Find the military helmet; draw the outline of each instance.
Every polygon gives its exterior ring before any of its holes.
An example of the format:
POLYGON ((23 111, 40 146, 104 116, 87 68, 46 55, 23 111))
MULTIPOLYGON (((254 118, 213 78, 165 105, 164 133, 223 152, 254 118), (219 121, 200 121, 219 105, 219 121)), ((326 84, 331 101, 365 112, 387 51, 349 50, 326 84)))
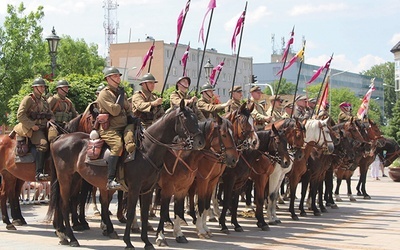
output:
POLYGON ((142 83, 150 82, 154 82, 156 83, 158 82, 155 78, 151 73, 146 73, 141 79, 141 83, 140 81, 139 85, 142 85, 142 83))
POLYGON ((96 91, 96 94, 99 94, 101 91, 102 90, 105 88, 105 85, 101 84, 100 87, 99 85, 96 91))
POLYGON ((106 77, 118 74, 121 76, 122 75, 116 67, 110 67, 106 69, 104 75, 104 79, 106 79, 106 77))
POLYGON ((214 88, 208 83, 206 84, 204 84, 201 88, 200 94, 201 93, 205 91, 212 90, 214 90, 214 88))
POLYGON ((62 87, 69 87, 69 83, 65 80, 59 80, 56 85, 56 89, 62 87))
POLYGON ((33 81, 32 86, 33 87, 39 86, 43 86, 47 87, 47 86, 44 79, 40 77, 38 78, 37 78, 33 81))
POLYGON ((177 86, 180 81, 184 79, 186 79, 188 81, 189 87, 191 84, 191 79, 190 78, 186 76, 181 76, 183 77, 179 77, 176 83, 176 89, 178 89, 178 86, 177 86))

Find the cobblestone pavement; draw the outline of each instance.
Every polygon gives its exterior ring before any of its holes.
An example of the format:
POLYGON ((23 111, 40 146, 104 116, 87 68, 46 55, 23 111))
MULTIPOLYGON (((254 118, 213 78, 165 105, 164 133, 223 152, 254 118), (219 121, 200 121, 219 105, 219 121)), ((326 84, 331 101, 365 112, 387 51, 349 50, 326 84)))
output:
MULTIPOLYGON (((209 224, 213 234, 212 239, 198 239, 190 218, 186 215, 189 225, 183 226, 184 232, 189 242, 188 244, 179 244, 175 242, 171 229, 166 229, 166 236, 170 247, 155 247, 159 249, 398 249, 400 241, 400 217, 399 213, 400 201, 400 183, 393 182, 389 177, 384 177, 379 181, 368 177, 367 184, 367 190, 373 199, 367 201, 358 196, 356 202, 352 202, 345 196, 346 190, 343 184, 341 190, 343 202, 338 203, 339 209, 328 208, 328 212, 319 217, 313 216, 311 212, 305 217, 300 217, 300 221, 293 221, 288 212, 288 204, 279 205, 278 215, 283 223, 271 227, 271 231, 260 231, 256 226, 256 220, 252 218, 239 218, 244 231, 240 233, 234 231, 230 225, 231 234, 227 235, 219 231, 218 223, 213 222, 209 224)), ((58 245, 58 239, 55 235, 52 224, 44 221, 47 210, 47 205, 22 205, 23 213, 29 225, 18 227, 17 231, 7 231, 4 224, 0 224, 0 249, 70 249, 70 247, 58 245)), ((87 217, 90 224, 91 230, 83 232, 76 232, 75 235, 81 245, 80 249, 123 249, 125 245, 122 239, 124 228, 113 215, 112 220, 120 239, 110 239, 103 236, 99 227, 100 217, 93 214, 92 206, 87 209, 87 217)), ((131 234, 132 244, 138 249, 143 249, 144 245, 138 234, 131 234)), ((158 222, 156 217, 149 222, 155 229, 158 222)), ((150 241, 155 242, 155 233, 149 232, 150 241)), ((354 176, 352 182, 353 190, 359 179, 354 176)), ((111 206, 111 211, 115 213, 116 206, 114 202, 111 206)), ((244 208, 242 203, 240 209, 244 208)))

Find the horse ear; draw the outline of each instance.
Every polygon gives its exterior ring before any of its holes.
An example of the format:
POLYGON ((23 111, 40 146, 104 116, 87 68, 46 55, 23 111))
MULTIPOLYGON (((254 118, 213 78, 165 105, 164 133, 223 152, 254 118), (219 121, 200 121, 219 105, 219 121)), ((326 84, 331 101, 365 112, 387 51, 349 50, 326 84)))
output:
POLYGON ((254 102, 250 102, 252 103, 248 103, 247 105, 250 112, 252 112, 254 109, 254 104, 255 106, 254 102))
POLYGON ((223 120, 222 122, 222 117, 220 116, 216 113, 213 113, 216 115, 214 117, 219 125, 223 125, 222 124, 223 120))
POLYGON ((181 110, 185 109, 185 101, 182 97, 180 104, 180 108, 181 110))
POLYGON ((277 135, 280 133, 278 131, 274 124, 272 124, 272 127, 271 127, 274 134, 277 135))

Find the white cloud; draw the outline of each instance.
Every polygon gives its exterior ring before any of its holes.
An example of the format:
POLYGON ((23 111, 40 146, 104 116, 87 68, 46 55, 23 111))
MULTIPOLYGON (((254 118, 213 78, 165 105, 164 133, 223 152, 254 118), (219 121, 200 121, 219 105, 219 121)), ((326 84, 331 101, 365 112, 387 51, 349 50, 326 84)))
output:
POLYGON ((383 59, 383 58, 369 54, 364 56, 358 60, 358 65, 356 65, 357 72, 366 71, 364 70, 369 70, 372 66, 384 63, 387 61, 383 59))
POLYGON ((397 34, 393 34, 392 38, 390 39, 389 44, 392 46, 396 45, 400 40, 400 33, 395 33, 397 34))
POLYGON ((324 13, 338 11, 347 9, 347 5, 343 3, 333 3, 331 4, 311 5, 310 4, 306 5, 301 5, 295 6, 290 10, 289 11, 289 15, 294 16, 307 15, 315 13, 324 13))

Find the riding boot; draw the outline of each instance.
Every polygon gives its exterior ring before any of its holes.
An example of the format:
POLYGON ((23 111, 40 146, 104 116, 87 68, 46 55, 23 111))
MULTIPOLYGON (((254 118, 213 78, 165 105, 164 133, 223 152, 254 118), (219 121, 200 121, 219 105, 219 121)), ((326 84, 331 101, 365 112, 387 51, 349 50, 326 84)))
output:
POLYGON ((110 156, 108 159, 108 175, 107 190, 117 189, 121 189, 121 184, 116 181, 115 178, 118 160, 119 160, 119 156, 110 156))
POLYGON ((44 174, 43 169, 44 171, 45 153, 46 152, 38 151, 37 150, 36 159, 36 175, 35 177, 36 181, 43 181, 47 179, 48 178, 48 174, 44 174))

